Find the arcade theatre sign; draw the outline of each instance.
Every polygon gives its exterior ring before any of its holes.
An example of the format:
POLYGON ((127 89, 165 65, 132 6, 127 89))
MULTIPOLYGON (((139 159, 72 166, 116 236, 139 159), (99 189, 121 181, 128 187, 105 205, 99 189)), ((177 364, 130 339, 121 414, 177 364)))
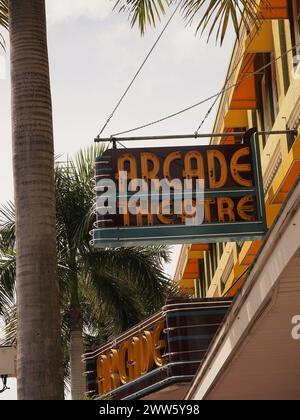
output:
MULTIPOLYGON (((86 366, 87 390, 87 396, 98 398, 99 396, 114 400, 131 399, 137 399, 163 389, 167 392, 167 388, 175 384, 191 382, 210 346, 211 342, 229 310, 232 302, 231 298, 196 299, 170 298, 162 310, 109 342, 94 350, 82 356, 86 366)), ((170 388, 171 398, 175 389, 170 388)))
POLYGON ((102 157, 97 158, 96 167, 97 215, 92 243, 96 248, 159 244, 201 243, 228 241, 240 241, 261 239, 266 231, 264 200, 258 144, 254 138, 247 143, 231 145, 210 145, 206 146, 112 149, 106 151, 102 157))
POLYGON ((158 367, 162 367, 168 361, 163 357, 166 347, 166 342, 163 336, 164 322, 160 321, 150 330, 142 332, 138 335, 122 342, 119 347, 111 349, 97 358, 97 371, 98 395, 104 395, 119 387, 123 384, 129 383, 158 367))

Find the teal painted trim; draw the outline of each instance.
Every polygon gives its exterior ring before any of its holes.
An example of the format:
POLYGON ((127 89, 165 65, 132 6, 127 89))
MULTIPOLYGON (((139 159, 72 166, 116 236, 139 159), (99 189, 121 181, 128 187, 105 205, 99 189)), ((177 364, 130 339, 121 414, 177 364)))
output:
POLYGON ((223 309, 218 311, 216 310, 210 310, 204 311, 201 309, 198 310, 200 311, 184 311, 184 313, 180 314, 179 315, 180 310, 179 310, 175 312, 168 313, 166 314, 167 318, 182 317, 188 318, 186 317, 199 316, 200 313, 202 317, 203 316, 220 315, 228 314, 227 313, 230 307, 228 305, 228 308, 224 310, 223 309))
POLYGON ((166 239, 158 237, 150 240, 148 239, 124 240, 121 241, 117 240, 112 241, 108 240, 91 240, 90 245, 98 249, 113 248, 127 247, 146 246, 151 246, 159 244, 169 245, 192 244, 200 244, 228 242, 240 242, 262 240, 264 237, 265 233, 262 231, 255 234, 247 231, 247 237, 245 234, 241 235, 237 235, 219 236, 214 238, 206 236, 184 237, 176 237, 174 238, 170 237, 166 239))
POLYGON ((93 232, 94 239, 113 239, 118 238, 119 240, 134 239, 140 239, 144 237, 153 238, 161 238, 174 237, 184 235, 190 236, 199 235, 209 235, 207 234, 218 236, 236 234, 259 233, 261 232, 262 222, 238 222, 236 223, 222 223, 195 225, 168 225, 152 226, 130 227, 118 227, 98 229, 94 229, 93 232))
MULTIPOLYGON (((177 366, 181 365, 183 366, 187 364, 199 364, 201 363, 203 359, 199 360, 185 361, 179 362, 175 362, 169 363, 161 367, 158 367, 151 371, 128 383, 122 385, 110 392, 102 396, 102 397, 106 398, 107 397, 112 397, 119 392, 125 390, 135 384, 137 384, 145 380, 145 378, 148 379, 157 374, 158 372, 167 370, 173 366, 177 366)), ((162 381, 164 382, 169 380, 173 378, 168 378, 164 380, 162 381)), ((155 384, 151 386, 154 386, 158 384, 155 384)))
POLYGON ((156 384, 150 386, 142 390, 128 396, 122 399, 123 401, 130 400, 135 400, 154 392, 158 391, 170 385, 182 382, 191 382, 195 376, 191 375, 187 375, 185 376, 180 376, 168 378, 156 384))
MULTIPOLYGON (((235 197, 242 197, 245 195, 249 195, 256 196, 257 192, 256 188, 246 188, 232 189, 227 189, 204 189, 204 197, 222 197, 226 196, 235 197)), ((164 192, 150 194, 148 193, 138 193, 141 198, 145 197, 148 198, 156 198, 158 197, 163 198, 167 197, 168 198, 181 197, 185 196, 185 198, 195 198, 197 194, 195 191, 191 192, 176 192, 172 191, 169 193, 162 193, 164 192)), ((116 195, 117 199, 125 199, 133 196, 137 194, 136 192, 128 192, 127 194, 121 193, 122 194, 117 193, 116 195)), ((115 199, 114 194, 110 198, 115 199)), ((102 192, 99 194, 102 195, 102 192)))
POLYGON ((267 225, 266 213, 265 200, 265 196, 264 192, 263 183, 262 167, 260 154, 259 141, 259 134, 255 133, 251 140, 254 150, 254 173, 255 184, 257 191, 257 199, 259 206, 259 217, 261 221, 264 228, 266 234, 268 230, 267 225))
POLYGON ((186 340, 190 341, 201 340, 207 340, 211 339, 216 335, 214 334, 209 334, 205 335, 187 336, 183 336, 169 337, 168 340, 169 342, 186 341, 186 340))
POLYGON ((197 226, 176 225, 170 226, 163 225, 159 226, 153 226, 112 228, 96 229, 92 231, 92 239, 91 244, 97 248, 131 246, 135 246, 139 244, 150 245, 160 243, 171 244, 194 243, 205 243, 238 241, 257 240, 262 239, 266 232, 264 222, 240 222, 238 223, 212 224, 205 224, 197 226))

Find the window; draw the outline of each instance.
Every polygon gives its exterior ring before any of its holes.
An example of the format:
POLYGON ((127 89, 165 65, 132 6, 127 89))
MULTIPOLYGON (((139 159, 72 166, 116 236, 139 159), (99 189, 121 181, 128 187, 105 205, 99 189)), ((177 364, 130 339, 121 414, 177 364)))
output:
MULTIPOLYGON (((256 79, 256 86, 258 102, 258 112, 261 128, 264 131, 271 131, 273 127, 279 109, 278 100, 278 95, 276 71, 276 66, 273 62, 274 58, 273 54, 267 53, 262 54, 257 54, 255 65, 257 70, 263 68, 263 69, 256 79)), ((264 137, 264 147, 266 142, 264 137)))
POLYGON ((212 281, 212 277, 211 262, 210 253, 209 251, 205 251, 205 274, 206 286, 207 290, 209 289, 212 281))
POLYGON ((246 132, 248 128, 246 127, 233 127, 235 128, 231 128, 230 131, 228 129, 228 137, 224 137, 222 140, 222 144, 238 144, 242 143, 243 136, 232 135, 235 133, 244 133, 246 132))
POLYGON ((217 270, 218 264, 218 254, 217 245, 218 244, 215 243, 211 244, 210 250, 212 265, 212 276, 213 278, 217 270))
POLYGON ((290 83, 289 67, 288 60, 288 55, 286 54, 287 50, 287 40, 286 36, 285 21, 280 19, 279 24, 279 28, 280 48, 282 56, 282 61, 281 59, 283 75, 284 87, 285 95, 289 89, 290 83))
POLYGON ((217 244, 218 248, 218 257, 219 261, 220 261, 223 255, 224 251, 224 243, 219 243, 217 244))
POLYGON ((204 261, 203 259, 199 259, 199 273, 200 291, 200 296, 201 298, 205 298, 207 294, 206 292, 205 275, 205 266, 204 261))
POLYGON ((199 267, 200 279, 202 275, 205 281, 201 281, 201 293, 203 293, 203 286, 206 282, 206 287, 208 291, 214 276, 217 270, 219 261, 219 244, 215 243, 210 245, 209 250, 204 252, 204 263, 203 268, 200 262, 199 267))
POLYGON ((296 65, 299 63, 300 59, 300 45, 298 45, 300 42, 300 0, 292 0, 288 3, 290 3, 289 12, 289 17, 291 29, 292 41, 292 45, 295 46, 294 56, 298 56, 298 60, 295 60, 294 64, 296 65))
POLYGON ((237 247, 237 249, 238 255, 240 253, 243 247, 244 243, 245 242, 238 242, 236 243, 237 247))
POLYGON ((277 80, 277 79, 276 58, 274 53, 272 53, 270 58, 271 62, 270 71, 271 82, 272 90, 273 110, 274 114, 273 116, 274 120, 272 125, 273 125, 277 116, 279 112, 279 94, 277 80))
POLYGON ((252 110, 251 114, 252 120, 252 127, 254 128, 258 128, 257 113, 257 111, 256 110, 252 110))
POLYGON ((200 279, 196 279, 194 283, 194 294, 195 298, 201 298, 202 296, 201 288, 200 279))
POLYGON ((272 127, 272 122, 274 121, 271 103, 270 92, 268 88, 268 85, 269 81, 266 76, 266 74, 264 74, 261 81, 261 89, 262 101, 263 115, 262 119, 263 119, 264 130, 267 131, 271 131, 272 127))

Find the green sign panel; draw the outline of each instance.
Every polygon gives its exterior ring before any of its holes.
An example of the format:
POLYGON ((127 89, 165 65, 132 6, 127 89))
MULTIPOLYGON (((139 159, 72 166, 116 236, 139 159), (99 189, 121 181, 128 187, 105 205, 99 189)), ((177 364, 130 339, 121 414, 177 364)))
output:
POLYGON ((258 141, 254 135, 251 140, 239 144, 175 147, 118 149, 114 148, 107 151, 96 160, 96 189, 97 199, 95 228, 92 232, 92 244, 97 248, 114 247, 123 247, 143 245, 197 243, 240 241, 261 239, 266 232, 265 208, 258 141))

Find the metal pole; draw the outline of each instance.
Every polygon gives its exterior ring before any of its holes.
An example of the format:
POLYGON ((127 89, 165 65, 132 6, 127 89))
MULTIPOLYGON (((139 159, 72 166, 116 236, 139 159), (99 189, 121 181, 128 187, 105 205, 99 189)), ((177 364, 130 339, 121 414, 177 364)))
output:
MULTIPOLYGON (((99 143, 100 142, 109 142, 114 141, 118 142, 119 141, 123 142, 132 141, 142 141, 161 140, 190 139, 207 138, 230 137, 242 137, 248 132, 238 132, 232 133, 220 133, 198 134, 171 135, 155 136, 150 136, 128 137, 119 137, 99 138, 95 138, 95 142, 99 143)), ((284 130, 282 131, 275 131, 267 132, 265 131, 257 132, 257 135, 268 135, 293 134, 297 135, 299 133, 295 130, 284 130)))

